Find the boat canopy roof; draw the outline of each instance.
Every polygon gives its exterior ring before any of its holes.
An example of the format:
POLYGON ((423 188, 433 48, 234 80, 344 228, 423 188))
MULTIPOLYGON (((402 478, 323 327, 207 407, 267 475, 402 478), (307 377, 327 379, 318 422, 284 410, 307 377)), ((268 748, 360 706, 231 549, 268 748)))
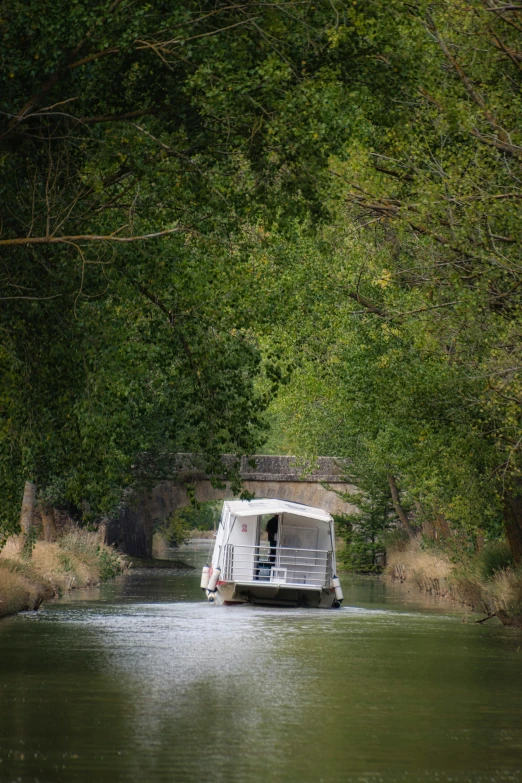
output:
POLYGON ((331 515, 322 509, 317 508, 289 501, 274 499, 254 499, 252 500, 229 500, 225 501, 225 506, 227 506, 231 514, 238 517, 269 514, 275 515, 285 513, 328 522, 332 521, 331 515))

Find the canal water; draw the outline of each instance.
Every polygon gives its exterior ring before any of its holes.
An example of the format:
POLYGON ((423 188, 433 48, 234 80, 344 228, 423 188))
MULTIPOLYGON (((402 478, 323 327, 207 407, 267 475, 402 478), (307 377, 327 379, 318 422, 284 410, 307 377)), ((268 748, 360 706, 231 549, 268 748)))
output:
MULTIPOLYGON (((78 591, 35 612, 0 621, 0 782, 5 783, 126 783, 243 783, 271 781, 278 783, 465 783, 522 781, 522 635, 492 622, 481 625, 453 607, 421 598, 377 579, 345 578, 345 608, 337 611, 215 607, 201 599, 198 568, 194 571, 134 571, 93 591, 78 591)), ((199 567, 202 555, 188 550, 182 555, 199 567)))

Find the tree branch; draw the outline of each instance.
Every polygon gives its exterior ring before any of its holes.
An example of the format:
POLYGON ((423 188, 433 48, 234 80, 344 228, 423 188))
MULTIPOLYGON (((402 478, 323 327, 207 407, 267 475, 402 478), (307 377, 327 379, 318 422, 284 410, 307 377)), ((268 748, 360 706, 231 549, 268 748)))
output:
POLYGON ((508 134, 500 125, 483 98, 475 89, 471 81, 459 63, 450 51, 448 46, 440 34, 432 18, 428 14, 428 27, 430 31, 436 38, 443 53, 459 77, 466 90, 472 99, 482 110, 487 120, 493 128, 497 131, 502 142, 511 146, 508 134))
POLYGON ((497 148, 507 153, 520 160, 522 160, 522 148, 519 147, 508 142, 501 141, 497 139, 482 135, 478 131, 470 130, 469 133, 480 142, 497 148))
POLYGON ((475 621, 476 624, 480 624, 485 622, 497 616, 496 612, 488 615, 486 617, 475 621))
POLYGON ((122 269, 124 275, 139 292, 153 304, 160 309, 163 314, 167 316, 170 326, 177 331, 178 336, 191 368, 194 374, 197 384, 201 387, 201 380, 195 367, 191 349, 183 333, 179 327, 177 315, 165 305, 165 303, 154 294, 144 285, 140 282, 134 280, 122 269))
POLYGON ((86 235, 64 236, 54 237, 53 235, 40 237, 29 237, 0 240, 0 246, 14 246, 44 244, 70 244, 74 242, 115 242, 126 243, 147 240, 183 231, 191 230, 187 228, 173 228, 149 234, 127 237, 122 237, 114 235, 86 235))
POLYGON ((120 51, 120 47, 111 47, 101 51, 96 52, 77 61, 69 64, 66 67, 66 69, 71 70, 96 60, 100 58, 120 51))
POLYGON ((391 315, 390 318, 401 318, 405 316, 434 310, 455 305, 459 303, 459 300, 454 300, 456 301, 447 302, 436 305, 424 307, 391 315))
POLYGON ((22 296, 0 297, 0 301, 15 300, 25 300, 36 301, 49 300, 61 297, 63 294, 57 294, 55 295, 42 297, 22 296))
POLYGON ((503 6, 486 8, 485 10, 487 11, 496 12, 517 11, 522 10, 522 5, 507 5, 503 6))
POLYGON ((362 296, 357 292, 348 292, 348 296, 357 302, 362 305, 368 310, 373 313, 381 317, 388 317, 388 313, 372 303, 371 301, 362 296))

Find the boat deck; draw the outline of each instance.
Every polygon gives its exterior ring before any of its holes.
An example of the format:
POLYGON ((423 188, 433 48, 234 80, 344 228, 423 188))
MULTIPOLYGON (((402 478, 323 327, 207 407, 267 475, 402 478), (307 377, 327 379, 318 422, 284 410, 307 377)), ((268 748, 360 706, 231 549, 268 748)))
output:
POLYGON ((323 588, 318 585, 284 582, 274 582, 258 580, 243 580, 239 581, 233 581, 229 583, 239 587, 261 588, 270 590, 275 588, 277 590, 289 588, 293 590, 298 590, 315 591, 320 592, 323 588))

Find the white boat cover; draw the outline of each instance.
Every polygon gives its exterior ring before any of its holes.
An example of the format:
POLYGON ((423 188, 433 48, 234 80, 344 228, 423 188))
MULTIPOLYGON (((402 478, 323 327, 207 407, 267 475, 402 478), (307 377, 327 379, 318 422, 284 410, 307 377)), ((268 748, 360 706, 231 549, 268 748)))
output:
POLYGON ((224 502, 225 506, 230 510, 231 515, 239 517, 269 514, 277 514, 288 513, 299 516, 326 521, 331 521, 332 517, 329 513, 321 509, 293 502, 276 499, 254 499, 249 501, 245 500, 228 500, 224 502))

